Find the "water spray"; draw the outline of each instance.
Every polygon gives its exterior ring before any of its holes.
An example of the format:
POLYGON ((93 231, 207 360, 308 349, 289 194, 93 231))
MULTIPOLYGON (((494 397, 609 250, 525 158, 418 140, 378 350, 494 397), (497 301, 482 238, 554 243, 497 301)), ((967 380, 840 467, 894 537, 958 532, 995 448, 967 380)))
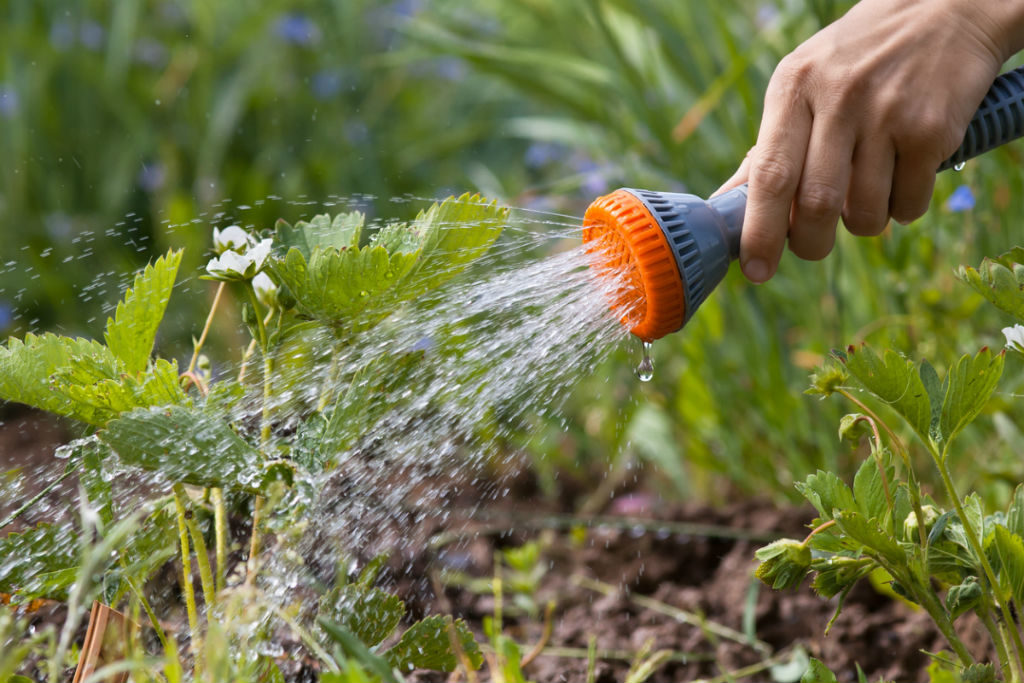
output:
MULTIPOLYGON (((612 303, 623 324, 646 344, 682 328, 725 276, 732 261, 738 259, 747 195, 746 184, 707 200, 691 194, 622 188, 595 200, 586 211, 583 224, 583 241, 589 246, 599 273, 620 278, 622 282, 612 303)), ((937 170, 960 169, 965 161, 1024 135, 1024 66, 1004 74, 995 80, 969 125, 961 146, 937 170)))

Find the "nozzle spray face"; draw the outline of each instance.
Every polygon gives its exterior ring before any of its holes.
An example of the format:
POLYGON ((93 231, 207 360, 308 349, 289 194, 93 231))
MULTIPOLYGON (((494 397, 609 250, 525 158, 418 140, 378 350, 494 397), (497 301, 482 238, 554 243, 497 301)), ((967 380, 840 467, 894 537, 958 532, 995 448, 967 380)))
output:
POLYGON ((584 215, 583 238, 594 258, 593 265, 601 276, 619 279, 620 285, 611 306, 634 335, 648 341, 662 337, 681 328, 727 272, 730 261, 738 257, 739 239, 746 202, 746 185, 706 201, 693 195, 622 188, 595 200, 584 215))

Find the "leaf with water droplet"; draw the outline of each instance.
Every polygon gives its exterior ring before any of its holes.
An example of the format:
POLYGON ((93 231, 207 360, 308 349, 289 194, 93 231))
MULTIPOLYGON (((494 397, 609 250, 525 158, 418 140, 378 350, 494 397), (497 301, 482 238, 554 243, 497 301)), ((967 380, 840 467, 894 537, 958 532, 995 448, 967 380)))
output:
POLYGON ((398 643, 383 654, 392 666, 402 671, 418 668, 449 672, 454 671, 459 663, 452 649, 449 630, 453 629, 466 659, 474 669, 479 668, 483 660, 478 644, 463 620, 453 620, 451 616, 434 615, 426 618, 412 625, 402 636, 398 643))
POLYGON ((105 335, 107 346, 124 365, 124 369, 130 373, 141 373, 145 368, 152 351, 158 328, 162 320, 171 294, 182 255, 182 250, 169 252, 136 276, 133 287, 127 290, 123 299, 117 306, 114 316, 107 320, 105 335))
POLYGON ((193 408, 178 406, 134 410, 110 422, 99 437, 111 446, 123 462, 163 474, 171 481, 207 487, 220 487, 230 490, 244 490, 259 494, 261 454, 240 437, 223 420, 193 408))

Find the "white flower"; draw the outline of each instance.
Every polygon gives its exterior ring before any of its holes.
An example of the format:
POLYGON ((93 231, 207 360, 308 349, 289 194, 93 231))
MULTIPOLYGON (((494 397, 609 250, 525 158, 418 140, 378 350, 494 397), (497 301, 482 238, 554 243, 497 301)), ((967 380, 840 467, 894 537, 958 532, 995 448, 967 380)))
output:
POLYGON ((219 280, 249 280, 254 278, 263 268, 271 252, 272 246, 272 239, 264 239, 249 248, 243 253, 229 250, 210 260, 206 267, 207 272, 212 279, 219 280))
POLYGON ((277 304, 277 286, 269 276, 264 272, 260 272, 253 278, 252 283, 258 301, 269 308, 274 308, 277 304))
POLYGON ((1017 324, 1012 327, 1003 328, 1002 331, 1006 339, 1006 347, 1019 352, 1024 353, 1024 325, 1017 324))
POLYGON ((228 251, 232 251, 241 253, 253 246, 255 242, 252 236, 240 227, 236 225, 230 225, 222 231, 215 228, 213 233, 214 251, 219 255, 223 254, 228 251))

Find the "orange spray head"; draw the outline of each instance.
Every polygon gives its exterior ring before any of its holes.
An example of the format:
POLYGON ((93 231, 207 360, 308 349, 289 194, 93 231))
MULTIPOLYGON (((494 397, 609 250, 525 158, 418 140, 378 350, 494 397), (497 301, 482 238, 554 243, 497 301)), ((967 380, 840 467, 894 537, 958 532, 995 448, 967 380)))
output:
POLYGON ((610 305, 634 335, 646 341, 657 339, 681 328, 725 275, 731 261, 737 258, 747 193, 746 184, 707 201, 693 195, 622 188, 595 200, 584 215, 583 239, 594 259, 593 267, 603 276, 617 279, 619 286, 610 305))

